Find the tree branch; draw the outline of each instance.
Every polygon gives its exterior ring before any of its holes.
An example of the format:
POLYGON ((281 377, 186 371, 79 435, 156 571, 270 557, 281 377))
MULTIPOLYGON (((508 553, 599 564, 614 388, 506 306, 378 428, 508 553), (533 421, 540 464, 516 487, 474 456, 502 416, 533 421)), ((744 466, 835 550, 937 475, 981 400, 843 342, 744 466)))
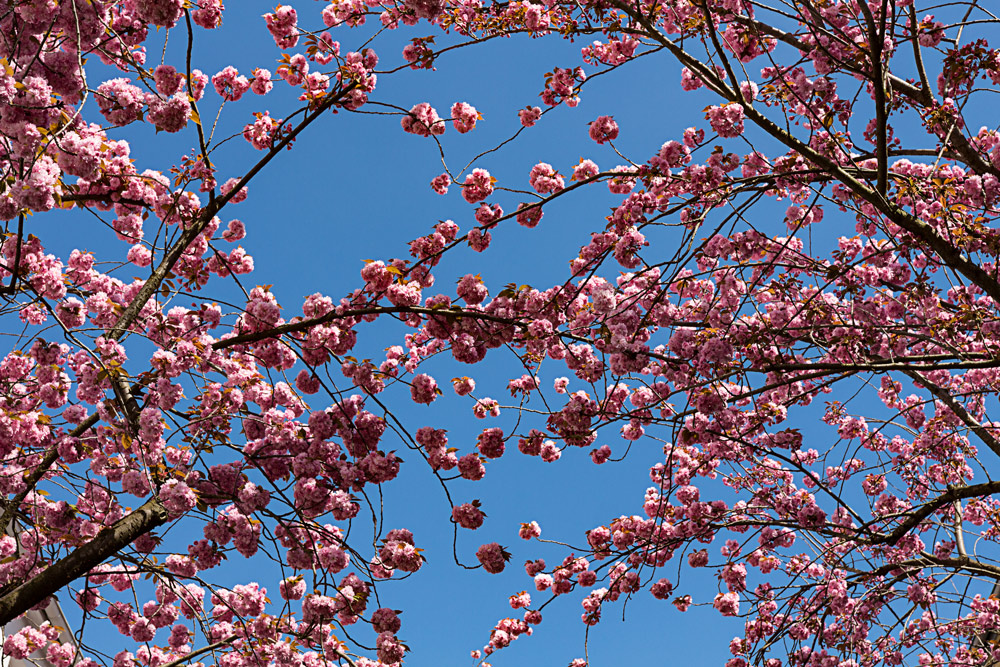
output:
POLYGON ((0 626, 4 625, 45 600, 67 585, 109 558, 138 538, 166 522, 168 517, 167 511, 158 498, 154 496, 140 507, 102 531, 90 541, 57 562, 47 567, 43 571, 0 598, 0 626))

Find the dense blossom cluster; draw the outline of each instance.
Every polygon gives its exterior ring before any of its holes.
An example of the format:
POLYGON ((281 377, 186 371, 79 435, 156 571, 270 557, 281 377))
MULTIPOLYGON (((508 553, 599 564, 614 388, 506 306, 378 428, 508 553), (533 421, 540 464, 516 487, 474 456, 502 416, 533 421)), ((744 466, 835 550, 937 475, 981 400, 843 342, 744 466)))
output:
MULTIPOLYGON (((536 456, 554 476, 571 456, 609 467, 640 445, 663 452, 631 514, 598 517, 576 551, 547 562, 533 553, 543 528, 530 516, 519 526, 492 526, 480 501, 456 502, 440 516, 455 525, 454 557, 478 574, 507 572, 515 533, 527 578, 475 657, 479 661, 534 633, 548 601, 570 595, 584 625, 598 626, 608 608, 642 592, 683 612, 695 604, 744 622, 727 667, 977 666, 999 659, 1000 600, 988 590, 999 574, 1000 486, 987 474, 1000 450, 1000 419, 992 418, 1000 385, 1000 132, 971 127, 986 86, 1000 84, 1000 53, 973 27, 996 20, 975 4, 865 3, 838 0, 773 7, 741 0, 482 3, 474 0, 336 1, 311 9, 280 5, 259 20, 270 52, 254 67, 203 72, 156 40, 157 27, 188 46, 222 28, 228 9, 218 0, 15 2, 0 20, 0 220, 0 291, 15 343, 0 361, 0 614, 3 624, 62 592, 99 631, 122 636, 114 667, 154 667, 194 659, 219 665, 397 665, 407 658, 399 612, 380 605, 379 585, 424 571, 424 538, 407 527, 381 528, 366 543, 350 523, 370 509, 367 495, 403 475, 401 447, 450 489, 488 484, 500 459, 536 456), (231 217, 273 161, 332 114, 365 109, 383 77, 428 69, 451 48, 520 32, 534 39, 583 38, 578 61, 551 68, 539 85, 542 105, 507 110, 512 140, 577 105, 588 86, 640 57, 671 57, 679 66, 677 93, 707 98, 703 117, 635 157, 619 153, 619 122, 607 114, 580 120, 579 139, 600 154, 562 165, 532 154, 518 181, 498 182, 488 150, 463 170, 434 168, 421 182, 472 205, 465 219, 440 221, 408 244, 411 259, 367 259, 349 295, 312 293, 291 316, 268 286, 246 287, 236 309, 188 296, 255 270, 254 258, 237 244, 253 231, 252 213, 231 217), (617 202, 607 215, 586 221, 584 244, 550 286, 490 285, 489 276, 461 269, 447 288, 441 259, 484 253, 514 223, 534 229, 556 201, 583 187, 605 189, 617 202), (51 250, 63 245, 34 215, 86 207, 123 246, 117 257, 51 250), (430 23, 445 35, 413 38, 388 68, 367 44, 351 52, 332 38, 370 20, 389 31, 430 23), (169 169, 147 169, 117 128, 144 124, 191 141, 192 150, 169 169), (232 177, 217 172, 218 140, 202 118, 209 106, 255 149, 258 162, 232 177), (226 559, 282 563, 274 582, 217 583, 226 559), (373 323, 397 324, 404 332, 375 358, 356 358, 373 323), (504 355, 502 384, 478 386, 469 367, 504 355), (686 589, 687 570, 708 568, 717 575, 717 592, 686 589), (424 421, 395 429, 394 401, 418 403, 424 421), (450 441, 443 416, 475 425, 476 437, 450 441), (114 266, 143 267, 140 279, 114 266), (111 69, 86 68, 90 56, 111 69)), ((470 102, 456 101, 442 117, 429 101, 379 105, 405 133, 472 141, 485 118, 470 102)), ((27 626, 3 638, 5 657, 95 667, 98 656, 52 625, 27 626)))

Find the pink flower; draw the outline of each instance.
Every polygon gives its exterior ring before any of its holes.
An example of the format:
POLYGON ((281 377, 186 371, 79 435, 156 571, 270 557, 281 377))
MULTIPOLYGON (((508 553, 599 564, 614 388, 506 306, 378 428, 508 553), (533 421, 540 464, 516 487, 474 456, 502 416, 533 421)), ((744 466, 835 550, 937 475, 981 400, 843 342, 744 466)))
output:
POLYGON ((470 231, 468 237, 468 243, 470 248, 476 252, 482 252, 489 247, 492 237, 490 232, 475 228, 470 231))
POLYGON ((479 399, 473 407, 473 412, 477 419, 485 419, 486 416, 497 417, 500 415, 500 410, 499 403, 493 399, 486 396, 485 398, 479 399))
POLYGON ((430 184, 433 190, 438 194, 442 195, 446 194, 451 183, 450 177, 447 173, 443 173, 433 178, 430 184))
POLYGON ((540 108, 536 106, 537 107, 528 107, 519 111, 518 113, 521 123, 525 127, 533 127, 540 118, 542 112, 540 108))
POLYGON ((55 313, 60 322, 68 328, 73 328, 81 326, 86 320, 87 311, 83 302, 75 297, 69 297, 55 308, 55 313))
POLYGON ((694 74, 688 67, 683 67, 681 75, 681 88, 685 91, 692 91, 702 87, 703 83, 701 79, 694 74))
POLYGON ((446 128, 444 121, 439 117, 435 109, 427 103, 421 103, 414 106, 407 115, 402 118, 401 123, 402 129, 406 132, 425 137, 442 135, 446 128))
POLYGON ((492 574, 496 574, 503 571, 510 556, 498 543, 493 542, 480 546, 476 554, 479 561, 487 572, 492 574))
POLYGON ((180 515, 194 508, 197 502, 197 498, 194 491, 185 483, 175 479, 167 481, 160 489, 159 497, 164 506, 174 515, 180 515))
POLYGON ((533 521, 528 523, 522 523, 519 532, 519 536, 523 539, 528 540, 539 537, 541 533, 541 529, 539 525, 536 521, 533 521))
POLYGON ((165 96, 172 96, 180 90, 184 80, 184 75, 176 71, 175 67, 163 64, 156 67, 154 71, 154 81, 156 89, 159 93, 165 96))
POLYGON ((361 277, 367 284, 368 289, 373 292, 378 293, 385 291, 394 281, 393 273, 390 272, 384 262, 380 261, 369 262, 361 269, 361 277))
POLYGON ((485 475, 485 466, 477 453, 471 453, 463 456, 458 459, 457 467, 462 478, 477 481, 482 479, 485 475))
POLYGON ((702 550, 693 552, 688 555, 688 564, 692 567, 703 567, 707 565, 709 559, 707 550, 702 550))
POLYGON ((386 295, 390 302, 397 306, 411 307, 420 304, 421 294, 420 286, 415 283, 409 283, 405 284, 394 283, 387 288, 386 295))
POLYGON ((381 662, 387 665, 401 663, 404 657, 406 649, 397 639, 393 633, 387 631, 379 634, 376 640, 377 656, 381 662))
POLYGON ((575 167, 571 179, 575 181, 582 181, 595 176, 599 173, 598 165, 591 160, 587 159, 581 159, 580 163, 575 167))
POLYGON ((238 101, 250 87, 250 82, 245 76, 239 75, 238 71, 232 66, 228 66, 213 76, 211 80, 216 91, 224 99, 228 101, 238 101))
POLYGON ((805 528, 819 528, 826 524, 826 514, 819 506, 814 503, 810 503, 799 510, 797 517, 800 525, 805 528))
POLYGON ((540 573, 543 572, 546 566, 544 559, 537 559, 533 561, 527 561, 525 564, 525 571, 528 576, 535 577, 540 573))
POLYGON ((616 139, 619 134, 619 127, 612 117, 608 116, 599 116, 596 120, 590 123, 589 135, 591 139, 600 144, 616 139))
POLYGON ((671 168, 680 167, 690 162, 690 151, 687 146, 676 141, 668 141, 662 145, 659 152, 654 158, 650 160, 650 164, 664 173, 668 173, 671 168))
POLYGON ((464 503, 453 508, 452 515, 452 520, 463 528, 474 530, 483 525, 485 514, 478 508, 478 501, 471 503, 464 503))
POLYGON ((99 606, 102 601, 102 597, 100 593, 97 589, 88 587, 76 594, 76 600, 81 609, 82 609, 86 612, 92 612, 99 606))
POLYGON ((706 116, 715 132, 722 138, 733 138, 741 135, 744 130, 744 111, 741 105, 734 103, 723 105, 709 107, 706 116))
POLYGON ((541 194, 552 193, 564 189, 564 180, 550 164, 546 163, 539 163, 532 168, 529 177, 529 181, 533 188, 541 194))
POLYGON ((505 446, 502 428, 489 428, 482 431, 478 438, 478 448, 481 454, 487 458, 500 458, 503 454, 505 450, 505 446))
POLYGON ((243 136, 255 149, 260 150, 268 149, 272 146, 275 134, 280 128, 281 124, 281 120, 276 120, 269 116, 269 112, 266 111, 262 113, 255 112, 256 119, 253 124, 247 124, 243 130, 243 136))
POLYGON ((613 177, 608 183, 608 190, 614 194, 627 194, 635 187, 636 181, 635 173, 630 166, 621 165, 614 168, 612 171, 623 175, 613 177))
POLYGON ((166 99, 153 96, 149 103, 148 120, 158 129, 172 133, 177 132, 184 128, 191 116, 191 107, 187 97, 182 93, 178 93, 166 99))
POLYGON ((136 16, 145 22, 168 28, 172 28, 183 14, 183 0, 138 0, 135 4, 136 16))
POLYGON ((222 237, 225 240, 229 242, 234 242, 243 239, 246 235, 245 225, 239 219, 232 219, 227 225, 226 231, 223 232, 222 237))
POLYGON ((503 217, 503 208, 498 204, 491 206, 483 202, 475 212, 475 220, 486 228, 494 226, 496 221, 503 217))
POLYGON ((535 228, 541 220, 543 213, 541 206, 532 206, 522 203, 519 207, 516 217, 517 222, 522 226, 529 228, 535 228))
POLYGON ((421 374, 414 377, 411 386, 411 397, 414 402, 424 404, 429 404, 433 402, 441 392, 434 378, 426 374, 421 374))
POLYGON ((487 170, 477 168, 467 175, 463 185, 462 196, 468 202, 474 204, 484 200, 493 194, 495 181, 487 170))
POLYGON ((650 587, 650 592, 655 598, 663 600, 668 599, 673 589, 673 586, 670 581, 665 578, 661 578, 650 587))
POLYGON ((379 557, 385 566, 393 569, 397 569, 403 572, 415 572, 423 565, 423 558, 416 549, 414 545, 412 533, 404 529, 389 531, 382 546, 379 551, 379 557))
POLYGON ((740 601, 738 593, 730 592, 723 594, 719 594, 714 598, 713 606, 724 616, 736 616, 739 612, 739 605, 740 601))
POLYGON ((526 591, 523 591, 518 594, 509 596, 509 602, 512 609, 521 609, 530 606, 531 602, 530 594, 526 591))
POLYGON ((540 456, 545 463, 554 462, 561 458, 561 451, 553 440, 548 440, 543 443, 540 453, 540 456))
POLYGON ((475 383, 474 379, 467 377, 462 377, 460 378, 454 378, 452 381, 456 395, 463 396, 470 394, 475 388, 475 383))
POLYGON ((145 99, 143 92, 128 80, 123 78, 116 78, 103 82, 96 91, 96 97, 99 110, 108 121, 118 126, 125 125, 141 118, 145 99))
POLYGON ((877 496, 880 494, 887 488, 888 484, 884 475, 880 475, 868 474, 862 483, 862 488, 864 489, 865 493, 871 496, 877 496))
POLYGON ((740 85, 740 90, 745 102, 751 102, 755 100, 759 92, 759 87, 754 81, 743 81, 740 85))
POLYGON ((272 74, 269 69, 257 68, 253 70, 254 77, 250 85, 250 90, 257 95, 265 95, 273 89, 272 74))
POLYGON ((926 15, 917 27, 918 35, 917 39, 920 45, 926 47, 936 47, 943 39, 945 35, 943 30, 944 26, 941 22, 935 21, 933 15, 926 15))
POLYGON ((387 632, 394 633, 398 632, 401 626, 401 621, 398 616, 396 611, 388 608, 379 608, 371 615, 371 623, 376 632, 382 633, 387 632))
POLYGON ((438 17, 443 11, 445 6, 444 0, 406 0, 404 4, 407 9, 413 11, 417 18, 424 18, 432 21, 438 17))
POLYGON ((307 587, 304 579, 300 576, 283 579, 279 585, 279 591, 282 598, 286 600, 299 600, 304 596, 307 587))
MULTIPOLYGON (((234 193, 230 201, 235 204, 245 201, 248 194, 247 186, 244 186, 238 191, 234 193)), ((235 178, 231 178, 221 185, 220 189, 223 194, 228 194, 234 189, 239 182, 239 180, 235 178)))
POLYGON ((299 31, 296 25, 297 21, 297 14, 295 9, 289 6, 278 5, 274 13, 269 13, 264 15, 268 30, 274 39, 277 46, 282 49, 290 49, 297 44, 299 37, 299 31))
POLYGON ((684 145, 689 148, 694 148, 701 144, 704 140, 704 129, 691 127, 684 130, 684 145))
POLYGON ((600 465, 606 462, 611 454, 611 450, 608 445, 604 445, 599 448, 592 451, 591 453, 591 457, 594 463, 600 465))
POLYGON ((222 20, 222 12, 224 8, 221 0, 199 0, 194 3, 197 8, 191 14, 193 21, 202 28, 209 29, 214 29, 220 27, 222 20))
POLYGON ((477 275, 467 274, 460 279, 456 291, 459 297, 463 298, 467 304, 474 305, 482 303, 489 293, 481 278, 477 275))
POLYGON ((189 89, 190 94, 196 102, 201 100, 203 96, 204 90, 209 80, 208 76, 198 69, 191 70, 189 89))
POLYGON ((466 133, 475 128, 477 121, 482 117, 475 108, 464 102, 456 102, 451 108, 451 116, 456 129, 460 133, 466 133))

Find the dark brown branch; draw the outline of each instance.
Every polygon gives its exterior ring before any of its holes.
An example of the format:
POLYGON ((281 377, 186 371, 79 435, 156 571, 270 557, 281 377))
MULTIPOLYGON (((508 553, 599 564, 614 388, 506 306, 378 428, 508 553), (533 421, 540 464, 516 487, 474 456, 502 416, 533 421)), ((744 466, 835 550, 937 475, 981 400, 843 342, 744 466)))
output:
MULTIPOLYGON (((31 471, 25 479, 25 487, 12 498, 5 503, 3 513, 0 517, 0 531, 4 531, 13 519, 20 505, 37 484, 56 462, 59 457, 57 445, 53 443, 39 462, 31 471)), ((98 417, 96 411, 70 432, 68 437, 79 437, 98 422, 98 417)))
POLYGON ((1000 481, 992 481, 976 485, 950 488, 934 499, 908 514, 906 519, 890 533, 870 540, 865 540, 870 544, 884 544, 894 545, 911 530, 917 526, 932 514, 945 506, 962 499, 987 496, 1000 492, 1000 481))
POLYGON ((157 497, 153 497, 137 509, 102 531, 90 541, 0 598, 0 627, 34 607, 115 554, 138 538, 166 522, 168 517, 167 511, 157 497))
POLYGON ((914 382, 925 388, 960 418, 996 455, 1000 456, 1000 441, 965 409, 953 395, 938 385, 926 379, 915 371, 905 372, 914 382))
POLYGON ((923 60, 918 39, 918 24, 916 10, 913 4, 911 4, 909 10, 911 41, 914 53, 915 64, 917 68, 923 93, 928 98, 932 98, 932 93, 923 60))
POLYGON ((863 361, 851 363, 827 362, 812 362, 797 364, 770 364, 759 369, 763 371, 779 371, 783 372, 796 371, 825 370, 839 372, 845 372, 930 371, 943 369, 962 370, 978 368, 1000 368, 1000 359, 987 359, 944 362, 916 363, 904 358, 899 360, 874 360, 869 362, 863 361))
POLYGON ((875 106, 877 167, 876 191, 885 199, 888 189, 887 119, 888 109, 886 90, 887 86, 883 69, 885 65, 882 61, 884 30, 886 18, 883 12, 877 25, 871 10, 866 2, 858 5, 864 16, 868 31, 868 40, 871 50, 870 56, 871 66, 870 81, 873 87, 873 94, 875 106))
MULTIPOLYGON (((710 68, 661 33, 630 5, 620 0, 611 0, 613 5, 627 14, 646 29, 649 36, 664 46, 679 62, 688 67, 712 89, 730 102, 741 104, 745 117, 769 135, 807 160, 827 171, 850 190, 856 196, 870 204, 897 226, 921 240, 951 268, 984 290, 992 298, 1000 304, 1000 282, 935 231, 930 224, 908 213, 900 207, 890 203, 877 192, 854 177, 840 164, 778 126, 740 95, 730 93, 716 71, 710 68)), ((982 158, 969 146, 977 161, 982 162, 982 158)), ((966 156, 961 144, 957 142, 959 152, 966 156)), ((996 171, 991 165, 988 171, 996 171)))
POLYGON ((4 288, 0 288, 0 294, 15 294, 17 290, 17 286, 20 274, 20 263, 22 251, 24 214, 22 213, 18 218, 17 245, 15 249, 15 256, 13 264, 10 268, 11 276, 10 285, 4 288))
POLYGON ((256 342, 270 338, 278 337, 286 334, 303 332, 313 327, 334 321, 368 315, 409 313, 449 319, 470 318, 513 326, 525 327, 527 323, 475 311, 440 309, 412 306, 374 306, 374 307, 344 310, 336 310, 319 317, 293 322, 268 329, 264 331, 248 333, 217 341, 213 345, 213 349, 223 349, 243 344, 256 342))
POLYGON ((238 635, 233 634, 219 641, 202 647, 192 651, 177 659, 159 666, 161 667, 179 667, 192 661, 197 657, 214 650, 230 644, 239 638, 238 635))
MULTIPOLYGON (((1000 170, 987 160, 973 147, 962 132, 954 133, 950 138, 963 162, 979 174, 991 174, 1000 178, 1000 170)), ((884 78, 891 90, 904 96, 913 102, 925 108, 935 106, 937 103, 929 87, 919 87, 890 73, 884 78)), ((755 30, 768 35, 798 49, 804 53, 809 51, 812 47, 799 40, 796 36, 764 23, 743 16, 735 16, 734 20, 752 26, 755 30)), ((848 62, 838 62, 845 70, 855 74, 866 75, 854 65, 848 62)), ((654 39, 657 37, 651 34, 654 39)))

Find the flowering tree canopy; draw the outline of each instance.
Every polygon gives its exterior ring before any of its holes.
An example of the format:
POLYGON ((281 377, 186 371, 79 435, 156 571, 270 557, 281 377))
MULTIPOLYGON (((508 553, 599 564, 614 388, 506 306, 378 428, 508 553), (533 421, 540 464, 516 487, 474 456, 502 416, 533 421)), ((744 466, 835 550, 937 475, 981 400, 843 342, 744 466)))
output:
MULTIPOLYGON (((401 473, 400 450, 409 449, 406 466, 428 468, 447 490, 489 483, 489 467, 500 457, 623 459, 631 447, 663 451, 631 516, 597 515, 586 535, 549 535, 581 544, 557 562, 529 559, 507 617, 468 642, 476 660, 503 661, 501 649, 533 632, 549 599, 574 594, 588 626, 636 594, 662 599, 665 615, 700 604, 745 621, 728 666, 985 665, 1000 658, 1000 599, 989 594, 1000 577, 1000 484, 988 472, 1000 463, 1000 423, 991 419, 1000 389, 1000 139, 988 101, 1000 81, 1000 52, 987 41, 998 20, 977 0, 933 5, 915 0, 543 0, 336 0, 275 8, 259 20, 258 67, 202 72, 194 54, 232 12, 218 0, 12 0, 0 13, 0 184, 2 322, 11 346, 0 363, 0 622, 7 623, 59 596, 83 615, 76 643, 60 643, 57 627, 28 627, 4 638, 4 655, 88 666, 396 665, 407 658, 398 611, 379 604, 378 590, 425 564, 419 531, 382 524, 374 497, 401 473), (679 135, 665 138, 599 114, 578 137, 588 153, 617 154, 621 164, 527 164, 519 182, 503 182, 489 174, 491 155, 523 145, 509 140, 430 180, 434 192, 473 204, 466 219, 439 221, 429 233, 364 264, 350 294, 313 294, 283 308, 269 286, 243 287, 254 261, 237 243, 254 228, 233 217, 297 141, 353 112, 391 114, 384 141, 477 131, 476 87, 447 110, 418 99, 404 109, 379 100, 382 86, 497 38, 577 41, 579 56, 539 81, 540 103, 507 110, 521 133, 542 132, 551 109, 576 106, 595 77, 624 77, 636 59, 660 59, 682 94, 705 96, 711 104, 679 135), (513 225, 544 226, 543 211, 592 189, 610 189, 616 208, 583 220, 590 239, 551 285, 487 289, 488 276, 464 272, 454 288, 434 283, 443 257, 474 258, 513 225), (185 142, 182 157, 140 172, 132 156, 165 139, 185 142), (80 249, 56 256, 70 232, 53 226, 71 214, 85 241, 107 233, 102 257, 80 249), (401 403, 434 404, 444 394, 467 411, 399 421, 401 403), (399 333, 380 359, 354 357, 375 326, 399 333), (716 572, 719 592, 704 596, 680 588, 690 567, 716 572), (615 145, 620 133, 640 130, 657 139, 643 154, 625 157, 615 145), (449 441, 447 429, 463 414, 482 426, 476 442, 449 441), (241 583, 223 585, 212 573, 226 560, 246 560, 241 583), (219 156, 244 141, 258 157, 236 170, 219 156), (90 648, 118 632, 126 646, 108 657, 90 648), (491 366, 506 375, 499 387, 472 376, 491 366), (817 448, 805 424, 834 442, 817 448), (157 138, 128 140, 146 123, 157 138), (222 137, 226 122, 244 129, 222 137)), ((455 524, 455 565, 480 568, 483 577, 506 570, 511 553, 497 542, 471 540, 490 508, 450 494, 439 520, 455 524)), ((519 538, 538 540, 542 528, 527 516, 519 538)))

